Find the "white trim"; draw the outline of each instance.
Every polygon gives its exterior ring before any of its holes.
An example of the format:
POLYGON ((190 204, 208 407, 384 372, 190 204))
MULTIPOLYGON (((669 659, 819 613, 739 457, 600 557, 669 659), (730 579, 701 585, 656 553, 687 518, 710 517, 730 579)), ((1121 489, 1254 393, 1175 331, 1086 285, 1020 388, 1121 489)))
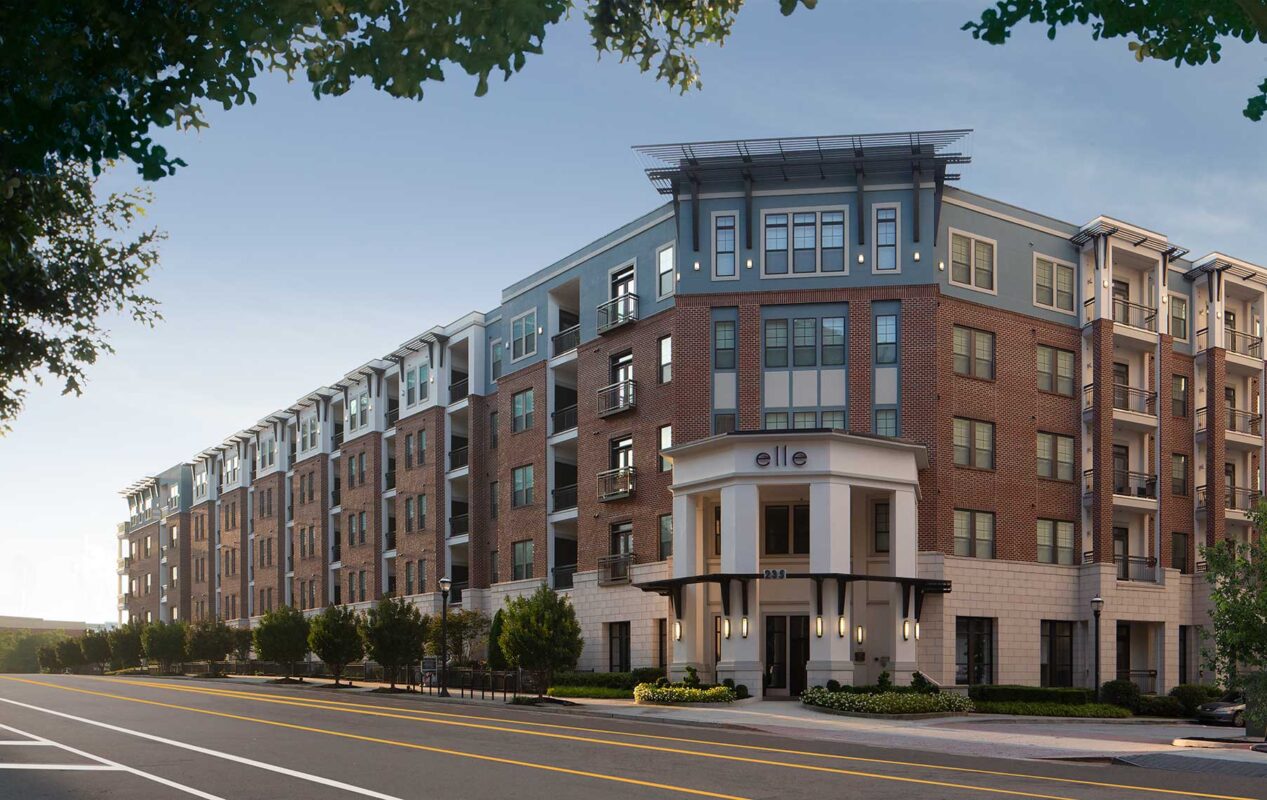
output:
MULTIPOLYGON (((852 186, 843 186, 831 188, 808 188, 792 190, 752 190, 753 197, 840 194, 846 193, 857 194, 857 188, 852 186)), ((915 190, 914 183, 903 183, 899 184, 888 184, 866 185, 866 192, 881 191, 915 190)), ((744 192, 710 192, 700 194, 699 199, 736 199, 746 197, 744 192)), ((920 184, 920 189, 933 189, 937 187, 933 182, 920 184)), ((690 202, 690 198, 683 196, 679 202, 686 203, 690 202)))
POLYGON ((498 382, 505 373, 505 361, 504 357, 498 359, 502 365, 502 376, 493 376, 494 353, 498 353, 503 341, 501 337, 489 340, 489 378, 494 383, 498 382))
POLYGON ((1076 317, 1078 279, 1077 266, 1070 262, 1050 256, 1035 250, 1032 255, 1032 302, 1035 307, 1054 312, 1076 317), (1057 280, 1055 267, 1067 267, 1073 272, 1072 297, 1074 308, 1069 310, 1063 309, 1056 305, 1047 305, 1040 302, 1037 297, 1037 262, 1040 258, 1053 264, 1052 286, 1053 296, 1053 303, 1055 303, 1057 280))
POLYGON ((942 199, 944 203, 956 206, 1028 228, 1040 232, 1068 241, 1075 234, 1070 232, 1064 232, 1035 223, 962 200, 945 194, 942 199))
POLYGON ((678 278, 677 269, 677 244, 676 239, 656 247, 654 263, 656 298, 659 302, 675 295, 678 278), (661 294, 660 290, 661 282, 660 259, 663 252, 669 249, 673 250, 673 261, 671 265, 672 278, 670 292, 661 294))
POLYGON ((871 234, 872 248, 871 270, 873 274, 900 274, 902 270, 902 204, 898 202, 884 202, 872 204, 871 234), (895 269, 878 269, 878 209, 892 209, 896 210, 895 269))
POLYGON ((611 295, 612 278, 618 273, 631 268, 633 278, 632 285, 632 290, 627 294, 637 296, 638 279, 637 268, 637 257, 633 257, 622 262, 612 267, 607 270, 607 280, 605 288, 605 292, 607 299, 603 302, 609 302, 616 299, 622 295, 611 295))
POLYGON ((997 241, 983 236, 954 228, 948 228, 947 237, 947 259, 948 263, 947 280, 949 285, 989 295, 998 295, 999 275, 997 266, 998 262, 998 248, 997 241), (964 283, 954 280, 953 249, 953 239, 956 235, 964 237, 974 242, 979 241, 988 243, 993 247, 992 257, 993 289, 980 288, 971 283, 972 278, 975 273, 975 245, 969 255, 970 283, 964 283))
POLYGON ((741 265, 739 241, 740 221, 741 216, 739 210, 718 210, 710 213, 710 279, 714 281, 739 281, 741 265), (733 230, 734 234, 734 276, 720 276, 717 272, 717 217, 734 217, 735 223, 733 230))
POLYGON ((536 355, 538 348, 538 341, 541 335, 536 332, 538 327, 536 315, 538 311, 538 307, 534 306, 532 308, 512 317, 509 323, 509 328, 510 334, 508 342, 511 358, 509 363, 513 364, 536 355), (514 357, 513 352, 513 344, 515 339, 513 331, 515 322, 529 315, 533 315, 534 350, 530 352, 526 352, 522 355, 518 357, 514 357))
POLYGON ((759 242, 757 249, 757 266, 760 279, 775 279, 850 276, 850 215, 848 206, 808 206, 806 207, 761 209, 758 232, 759 242), (766 217, 771 214, 783 214, 788 217, 787 228, 787 239, 788 269, 786 273, 767 273, 765 261, 765 241, 766 217), (811 272, 794 272, 794 262, 795 247, 794 232, 795 228, 794 217, 795 213, 813 213, 815 217, 815 270, 811 272), (836 212, 842 214, 842 257, 843 269, 839 271, 822 271, 822 223, 821 216, 823 212, 836 212))

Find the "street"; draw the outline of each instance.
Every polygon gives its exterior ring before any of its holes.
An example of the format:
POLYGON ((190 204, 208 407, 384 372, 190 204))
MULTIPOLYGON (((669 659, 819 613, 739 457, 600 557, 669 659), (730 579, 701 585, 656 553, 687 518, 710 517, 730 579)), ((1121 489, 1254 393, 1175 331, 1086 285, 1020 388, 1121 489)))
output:
POLYGON ((493 798, 519 796, 566 798, 620 797, 807 798, 811 797, 924 798, 999 797, 1117 800, 1124 798, 1267 798, 1261 780, 1094 764, 971 758, 785 738, 764 734, 583 717, 508 706, 478 706, 390 697, 343 697, 331 689, 243 686, 228 681, 46 676, 0 676, 0 798, 276 798, 493 798))

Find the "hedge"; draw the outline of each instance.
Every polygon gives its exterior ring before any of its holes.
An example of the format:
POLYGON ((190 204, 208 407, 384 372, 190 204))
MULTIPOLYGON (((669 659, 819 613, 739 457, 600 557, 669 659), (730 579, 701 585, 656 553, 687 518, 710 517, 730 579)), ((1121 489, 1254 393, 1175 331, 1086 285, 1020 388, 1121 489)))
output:
POLYGON ((1105 682, 1101 685, 1100 696, 1100 701, 1135 711, 1139 708, 1141 693, 1139 687, 1134 683, 1128 680, 1119 679, 1105 682))
POLYGON ((598 687, 631 690, 640 683, 653 682, 664 675, 664 671, 658 668, 640 668, 629 672, 563 672, 555 673, 552 679, 553 686, 582 687, 598 687))
POLYGON ((1143 716, 1177 718, 1185 716, 1185 709, 1183 704, 1178 698, 1171 696, 1144 695, 1140 699, 1139 706, 1136 714, 1143 716))
POLYGON ((632 689, 616 688, 601 686, 557 686, 550 686, 546 693, 549 697, 568 698, 616 699, 629 699, 634 696, 632 689))
POLYGON ((806 705, 815 706, 846 712, 872 714, 912 714, 958 712, 968 712, 973 710, 974 702, 958 693, 943 693, 937 694, 905 692, 861 693, 850 691, 830 691, 817 686, 802 693, 801 702, 806 705))
POLYGON ((995 714, 1058 717, 1102 718, 1127 718, 1132 715, 1127 709, 1119 706, 1102 703, 1091 703, 1076 705, 1058 702, 1003 702, 979 701, 975 703, 977 712, 995 714))
POLYGON ((1199 705, 1219 698, 1223 692, 1219 687, 1201 684, 1182 684, 1175 687, 1170 691, 1169 696, 1178 700, 1182 707, 1184 715, 1195 716, 1199 705))
POLYGON ((640 703, 667 704, 692 703, 729 703, 736 699, 734 691, 725 686, 716 686, 708 688, 692 688, 680 685, 658 686, 652 683, 641 683, 634 688, 634 699, 640 703))
POLYGON ((974 701, 993 702, 1058 703, 1056 704, 1080 705, 1094 702, 1094 690, 1087 688, 1065 687, 1042 687, 1018 685, 974 685, 969 688, 969 695, 974 701))

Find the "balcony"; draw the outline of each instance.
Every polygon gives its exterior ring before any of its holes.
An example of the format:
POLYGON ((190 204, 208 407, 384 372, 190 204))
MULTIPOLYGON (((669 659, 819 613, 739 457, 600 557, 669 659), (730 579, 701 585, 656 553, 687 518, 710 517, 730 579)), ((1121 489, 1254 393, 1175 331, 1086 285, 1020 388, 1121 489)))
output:
POLYGON ((551 337, 552 347, 552 355, 556 357, 563 354, 574 350, 579 346, 580 336, 580 326, 577 324, 563 330, 551 337))
POLYGON ((122 572, 126 570, 130 565, 130 558, 127 557, 117 558, 117 563, 116 568, 118 572, 122 572))
POLYGON ((396 472, 393 468, 386 471, 384 478, 384 491, 392 490, 396 488, 396 472))
POLYGON ((386 413, 386 427, 390 429, 397 424, 399 417, 399 407, 389 408, 386 413))
POLYGON ((452 583, 449 593, 449 601, 451 605, 461 605, 463 592, 468 588, 468 582, 463 582, 456 582, 452 583))
POLYGON ((294 571, 294 555, 289 553, 286 557, 286 569, 285 571, 289 573, 294 571))
POLYGON ((1113 323, 1123 325, 1151 332, 1157 332, 1157 309, 1154 307, 1132 302, 1115 297, 1112 302, 1113 323))
POLYGON ((286 508, 286 521, 290 522, 294 520, 294 509, 293 504, 288 504, 286 508))
POLYGON ((341 542, 336 539, 335 543, 332 545, 330 553, 330 559, 332 563, 341 561, 341 542))
POLYGON ((598 499, 603 502, 621 499, 631 496, 635 489, 635 467, 620 467, 601 472, 597 474, 598 490, 598 499))
POLYGON ((577 485, 574 484, 569 486, 559 487, 552 490, 552 511, 556 512, 566 510, 577 508, 577 485))
POLYGON ((464 379, 451 383, 449 389, 449 403, 452 404, 467 398, 469 394, 469 379, 464 379))
POLYGON ((1227 431, 1257 436, 1261 436, 1261 427, 1262 415, 1245 410, 1227 407, 1227 431))
POLYGON ((387 585, 386 594, 389 596, 394 596, 397 589, 397 578, 394 574, 387 577, 387 585))
POLYGON ((450 471, 469 466, 469 447, 465 447, 456 448, 450 451, 449 456, 449 467, 450 471))
MULTIPOLYGON (((1225 327, 1224 332, 1224 346, 1227 351, 1255 359, 1262 359, 1262 337, 1225 327)), ((1204 328, 1196 331, 1196 345, 1198 351, 1207 350, 1210 346, 1209 330, 1204 328)))
POLYGON ((576 404, 558 410, 551 413, 551 430, 552 434, 557 434, 577 428, 578 422, 578 413, 576 404))
POLYGON ((449 522, 450 536, 460 536, 470 533, 470 518, 469 514, 459 514, 450 517, 449 522))
POLYGON ((634 408, 636 397, 636 382, 632 380, 623 380, 598 390, 598 417, 610 416, 634 408))
POLYGON ((394 526, 389 526, 385 536, 385 550, 389 551, 393 551, 397 549, 397 534, 394 526))
POLYGON ((1157 562, 1156 558, 1143 556, 1115 556, 1116 576, 1118 581, 1143 582, 1155 582, 1157 562))
POLYGON ((1113 384, 1113 409, 1127 411, 1152 416, 1156 416, 1155 402, 1157 393, 1121 384, 1113 384))
POLYGON ((577 569, 577 564, 555 566, 552 570, 553 582, 553 588, 557 590, 573 588, 574 580, 574 576, 577 569))
MULTIPOLYGON (((1115 469, 1112 471, 1113 481, 1112 492, 1118 496, 1155 500, 1157 496, 1157 476, 1154 474, 1115 469)), ((1096 470, 1092 469, 1084 471, 1083 489, 1085 494, 1089 495, 1094 491, 1095 485, 1096 470)))
POLYGON ((623 294, 597 306, 597 333, 602 334, 629 323, 635 322, 638 318, 638 296, 631 294, 623 294))
POLYGON ((634 555, 629 553, 601 556, 598 561, 598 585, 605 586, 627 584, 631 582, 631 567, 634 562, 634 555))
POLYGON ((331 491, 331 503, 332 507, 339 507, 341 504, 341 488, 336 488, 331 491))
MULTIPOLYGON (((1223 507, 1228 510, 1247 512, 1253 508, 1261 495, 1259 491, 1241 487, 1226 487, 1224 494, 1223 507)), ((1203 510, 1207 508, 1208 498, 1208 488, 1206 484, 1196 488, 1197 510, 1203 510)))

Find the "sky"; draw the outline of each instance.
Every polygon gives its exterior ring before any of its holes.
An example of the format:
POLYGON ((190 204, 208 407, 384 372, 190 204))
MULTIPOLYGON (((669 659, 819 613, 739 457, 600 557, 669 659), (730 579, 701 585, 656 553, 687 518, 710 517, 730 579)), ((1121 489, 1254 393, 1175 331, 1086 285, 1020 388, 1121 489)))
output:
MULTIPOLYGON (((99 622, 116 620, 116 524, 126 516, 123 486, 182 461, 432 326, 499 304, 501 288, 660 204, 629 147, 658 142, 957 128, 975 129, 961 187, 1080 224, 1104 213, 1162 232, 1197 255, 1214 250, 1267 265, 1267 123, 1251 124, 1239 112, 1267 71, 1267 48, 1230 43, 1220 64, 1193 69, 1134 61, 1125 40, 1094 42, 1088 29, 1066 29, 1052 42, 1039 27, 1022 29, 1002 48, 979 43, 959 27, 986 7, 987 0, 827 0, 784 19, 773 2, 749 2, 727 44, 698 51, 705 86, 684 96, 612 57, 597 59, 580 16, 548 32, 542 54, 483 98, 473 97, 474 80, 459 73, 428 89, 423 102, 394 100, 364 84, 343 97, 314 100, 306 83, 270 76, 256 83, 257 105, 208 111, 209 130, 157 133, 189 166, 156 184, 148 222, 168 233, 148 293, 161 301, 164 320, 153 330, 115 319, 110 326, 117 353, 92 366, 83 397, 61 397, 57 386, 35 387, 0 451, 0 613, 99 622)), ((104 179, 103 189, 129 188, 141 180, 124 164, 104 179)))

